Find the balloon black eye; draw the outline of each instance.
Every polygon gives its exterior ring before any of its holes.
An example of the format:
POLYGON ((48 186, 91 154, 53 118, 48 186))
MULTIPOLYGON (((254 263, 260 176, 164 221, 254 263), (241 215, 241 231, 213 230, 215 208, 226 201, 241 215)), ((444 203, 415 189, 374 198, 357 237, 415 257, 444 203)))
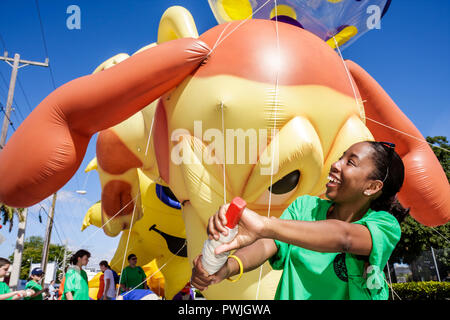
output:
POLYGON ((270 187, 267 189, 270 191, 274 194, 278 194, 278 195, 287 193, 293 190, 297 185, 299 181, 301 175, 299 170, 296 170, 292 172, 285 176, 270 187))
POLYGON ((171 190, 171 189, 165 186, 162 186, 163 189, 165 194, 171 199, 175 201, 179 202, 178 200, 171 190))

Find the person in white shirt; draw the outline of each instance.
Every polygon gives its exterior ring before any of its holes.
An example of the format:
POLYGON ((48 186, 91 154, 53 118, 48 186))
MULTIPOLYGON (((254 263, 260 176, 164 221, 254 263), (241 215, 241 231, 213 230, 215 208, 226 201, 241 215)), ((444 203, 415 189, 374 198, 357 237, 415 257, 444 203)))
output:
POLYGON ((55 296, 57 291, 54 285, 55 285, 55 281, 53 279, 50 283, 48 288, 50 297, 49 296, 49 300, 56 300, 56 297, 55 296))
POLYGON ((107 261, 104 260, 99 263, 101 271, 104 273, 104 288, 103 295, 101 299, 104 300, 111 300, 115 298, 116 291, 115 288, 114 276, 112 271, 107 261))

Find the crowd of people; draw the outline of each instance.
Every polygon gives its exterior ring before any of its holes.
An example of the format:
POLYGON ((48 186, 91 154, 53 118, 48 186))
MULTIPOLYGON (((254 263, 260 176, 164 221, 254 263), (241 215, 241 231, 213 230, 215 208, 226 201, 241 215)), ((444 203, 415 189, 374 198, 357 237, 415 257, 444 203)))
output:
MULTIPOLYGON (((55 285, 54 279, 49 283, 48 287, 44 288, 43 280, 45 275, 41 268, 34 268, 31 272, 24 290, 11 291, 7 283, 0 281, 0 300, 90 300, 89 291, 89 284, 87 273, 83 269, 88 263, 91 255, 88 251, 81 249, 76 252, 70 259, 70 263, 65 272, 58 289, 55 285)), ((97 296, 97 300, 154 300, 162 299, 157 294, 150 290, 147 284, 147 277, 142 267, 137 264, 137 256, 131 253, 128 257, 128 265, 123 270, 120 276, 111 268, 106 260, 100 261, 99 266, 102 273, 99 280, 99 286, 97 296)), ((7 258, 0 258, 0 280, 6 278, 8 275, 11 263, 7 258)), ((186 293, 185 287, 177 297, 184 300, 184 296, 191 297, 191 292, 186 293)))

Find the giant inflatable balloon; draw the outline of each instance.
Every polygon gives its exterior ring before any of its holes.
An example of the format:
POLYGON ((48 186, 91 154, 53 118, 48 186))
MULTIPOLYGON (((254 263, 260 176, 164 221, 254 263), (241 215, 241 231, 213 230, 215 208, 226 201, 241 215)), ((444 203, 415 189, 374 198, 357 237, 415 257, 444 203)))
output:
MULTIPOLYGON (((62 187, 72 176, 81 162, 90 136, 97 131, 104 130, 99 136, 97 150, 98 166, 112 177, 102 182, 102 221, 120 212, 120 222, 104 232, 111 235, 130 226, 133 217, 143 219, 146 215, 138 211, 145 198, 135 181, 140 170, 158 184, 168 186, 182 205, 182 213, 187 241, 187 254, 190 261, 201 252, 207 220, 220 205, 236 196, 244 197, 249 208, 263 215, 278 216, 297 197, 304 194, 323 195, 330 166, 351 144, 370 139, 394 142, 405 164, 406 173, 405 184, 398 196, 402 204, 411 208, 411 215, 421 223, 431 226, 443 224, 450 220, 450 188, 441 166, 421 134, 376 81, 354 62, 343 61, 330 42, 306 29, 307 24, 303 20, 282 18, 277 9, 275 19, 228 20, 198 37, 193 17, 182 7, 171 7, 162 17, 158 34, 158 43, 100 72, 70 82, 49 95, 33 112, 11 138, 0 156, 0 177, 4 182, 0 187, 0 201, 13 206, 26 206, 38 202, 62 187), (142 125, 137 128, 127 125, 127 119, 153 102, 151 118, 147 119, 144 113, 137 116, 142 125), (124 131, 108 129, 120 125, 124 131), (123 178, 116 182, 114 175, 123 178)), ((235 283, 224 282, 210 287, 204 294, 208 299, 272 299, 280 275, 265 264, 260 278, 259 270, 248 273, 235 283)), ((339 45, 352 38, 346 31, 341 35, 332 29, 328 34, 339 45)), ((381 1, 327 1, 345 6, 335 8, 353 8, 350 2, 357 6, 381 1)), ((234 11, 233 5, 242 1, 218 0, 229 13, 234 11)), ((340 31, 359 24, 348 21, 340 31)), ((320 6, 324 1, 302 1, 320 6)), ((268 0, 272 8, 275 2, 268 0)), ((302 17, 301 9, 296 15, 302 17)))
MULTIPOLYGON (((136 179, 142 199, 141 206, 142 217, 138 220, 136 215, 128 228, 122 225, 123 232, 116 251, 110 263, 111 268, 120 274, 123 268, 128 265, 127 258, 129 254, 134 253, 138 258, 138 264, 142 265, 148 277, 148 285, 154 292, 169 299, 173 298, 185 285, 189 281, 191 268, 187 258, 186 236, 181 213, 181 207, 168 188, 153 182, 138 169, 136 179)), ((120 231, 115 224, 113 228, 108 227, 110 223, 115 222, 115 218, 102 220, 102 203, 98 202, 89 209, 83 222, 82 230, 91 225, 104 229, 110 235, 117 235, 120 231)), ((95 159, 89 165, 87 170, 99 170, 100 180, 108 179, 109 175, 100 170, 95 159)), ((116 176, 117 181, 127 183, 116 176)))
MULTIPOLYGON (((152 291, 160 297, 164 297, 164 278, 159 269, 157 265, 155 260, 152 260, 151 262, 144 265, 142 267, 145 273, 148 278, 147 284, 152 291)), ((89 288, 89 297, 94 300, 97 300, 97 295, 99 290, 100 284, 100 278, 103 273, 99 272, 88 282, 89 288)))
POLYGON ((391 0, 356 0, 318 0, 314 1, 296 0, 278 0, 274 1, 260 0, 208 0, 215 17, 219 23, 223 23, 251 18, 256 19, 268 19, 288 23, 310 31, 328 43, 331 47, 335 48, 337 44, 342 49, 347 47, 370 29, 380 28, 380 21, 389 9, 391 0))

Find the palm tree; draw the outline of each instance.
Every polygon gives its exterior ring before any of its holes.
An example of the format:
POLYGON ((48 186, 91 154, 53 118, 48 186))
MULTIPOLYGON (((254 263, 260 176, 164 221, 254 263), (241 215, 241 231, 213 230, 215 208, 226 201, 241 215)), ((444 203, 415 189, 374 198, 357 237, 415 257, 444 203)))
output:
POLYGON ((4 204, 0 203, 0 213, 3 219, 3 223, 1 224, 5 225, 9 222, 9 232, 13 231, 12 230, 14 217, 15 212, 18 216, 19 220, 19 222, 23 222, 24 218, 23 214, 24 208, 16 208, 10 207, 4 204))

